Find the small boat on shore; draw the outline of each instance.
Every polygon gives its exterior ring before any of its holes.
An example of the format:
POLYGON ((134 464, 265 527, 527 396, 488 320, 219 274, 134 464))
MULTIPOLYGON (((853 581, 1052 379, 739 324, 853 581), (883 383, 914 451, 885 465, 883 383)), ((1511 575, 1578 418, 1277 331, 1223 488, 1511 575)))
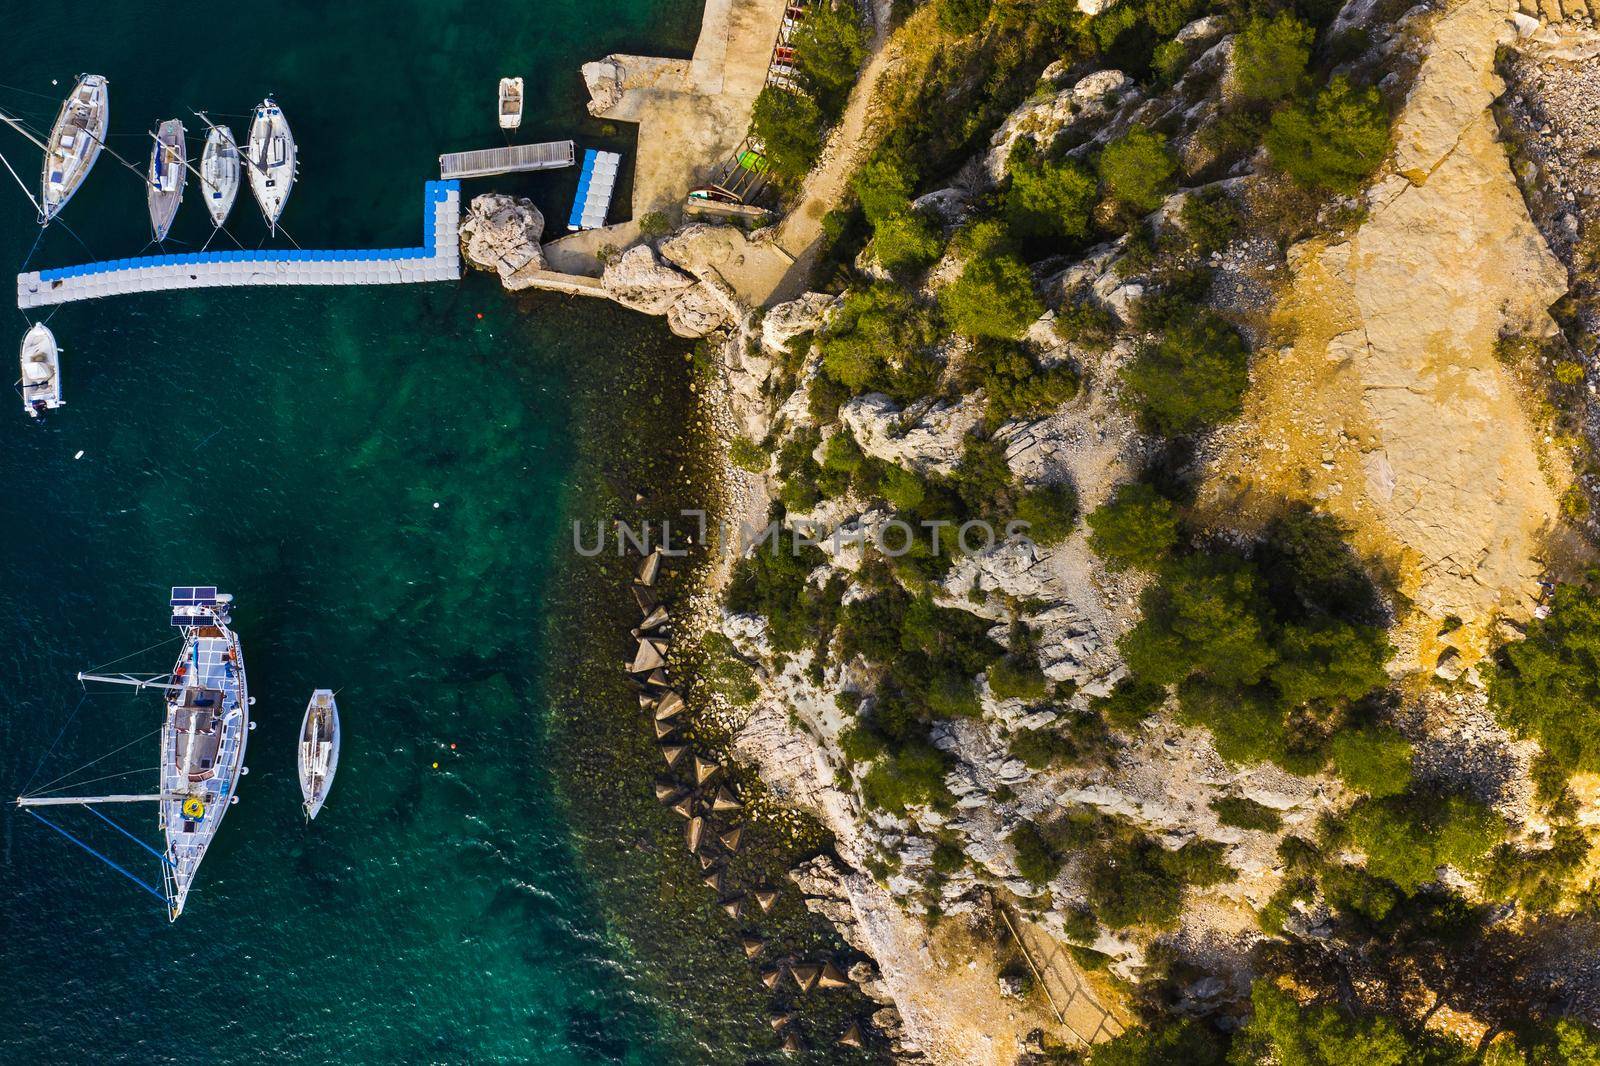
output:
POLYGON ((155 241, 160 242, 165 240, 181 202, 187 174, 187 159, 183 123, 177 119, 163 121, 154 136, 148 179, 148 202, 150 218, 155 241))
POLYGON ((334 692, 327 689, 314 690, 308 703, 300 732, 298 755, 298 768, 304 808, 308 820, 315 818, 323 805, 337 768, 340 746, 339 718, 334 692))
POLYGON ((500 80, 498 95, 499 126, 505 130, 514 130, 519 128, 522 120, 524 80, 520 77, 507 77, 500 80))
POLYGON ((51 410, 63 406, 60 376, 58 344, 52 332, 42 323, 37 323, 28 330, 23 339, 20 352, 21 378, 18 385, 25 411, 32 417, 39 418, 42 410, 51 410))
POLYGON ((208 130, 200 167, 205 202, 215 227, 221 227, 230 213, 238 192, 240 177, 239 153, 233 134, 227 126, 211 125, 208 130))
POLYGON ((97 160, 107 133, 109 118, 109 95, 107 78, 99 75, 82 75, 72 94, 63 103, 48 140, 43 158, 40 224, 46 224, 56 216, 80 187, 97 160))
POLYGON ((273 234, 297 176, 297 155, 295 142, 284 114, 272 98, 268 97, 255 110, 248 138, 246 159, 252 191, 273 234))

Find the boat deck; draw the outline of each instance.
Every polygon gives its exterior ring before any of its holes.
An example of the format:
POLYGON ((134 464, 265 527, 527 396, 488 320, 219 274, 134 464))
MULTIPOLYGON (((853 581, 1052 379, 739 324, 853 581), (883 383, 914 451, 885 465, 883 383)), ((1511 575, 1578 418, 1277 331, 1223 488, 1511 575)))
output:
POLYGON ((417 247, 361 250, 272 250, 171 254, 116 260, 18 274, 17 280, 18 308, 27 309, 107 296, 170 290, 233 286, 401 284, 458 280, 461 271, 458 237, 460 206, 459 183, 452 181, 428 181, 425 188, 423 245, 417 247))

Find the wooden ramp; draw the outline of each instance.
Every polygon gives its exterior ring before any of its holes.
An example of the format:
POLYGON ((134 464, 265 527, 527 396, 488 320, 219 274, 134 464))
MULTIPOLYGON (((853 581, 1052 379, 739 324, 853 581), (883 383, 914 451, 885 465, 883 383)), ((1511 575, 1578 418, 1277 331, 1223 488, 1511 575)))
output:
POLYGON ((454 180, 483 177, 508 173, 551 170, 575 165, 575 146, 572 140, 564 140, 444 154, 439 156, 441 179, 454 180))

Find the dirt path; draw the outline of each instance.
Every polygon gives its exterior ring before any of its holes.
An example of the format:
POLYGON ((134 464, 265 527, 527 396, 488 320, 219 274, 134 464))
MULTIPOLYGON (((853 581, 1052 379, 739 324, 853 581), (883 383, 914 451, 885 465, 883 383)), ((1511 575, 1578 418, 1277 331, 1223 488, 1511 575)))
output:
POLYGON ((1036 924, 1004 907, 999 907, 1003 925, 1021 946, 1052 1010, 1067 1029, 1085 1044, 1094 1044, 1123 1033, 1125 1026, 1114 1011, 1107 1007, 1063 945, 1036 924))

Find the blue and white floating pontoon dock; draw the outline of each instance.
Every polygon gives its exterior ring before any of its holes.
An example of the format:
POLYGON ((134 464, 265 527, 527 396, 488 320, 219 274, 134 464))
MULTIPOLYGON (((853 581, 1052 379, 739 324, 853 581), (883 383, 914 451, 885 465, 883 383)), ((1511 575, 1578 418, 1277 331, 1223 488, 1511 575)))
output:
POLYGON ((574 203, 569 219, 568 228, 572 231, 601 228, 605 225, 622 157, 618 153, 586 149, 574 203))
POLYGON ((270 250, 168 254, 94 263, 24 273, 17 276, 18 308, 26 309, 93 298, 165 290, 233 286, 288 285, 358 285, 454 281, 460 277, 458 234, 460 210, 459 182, 430 180, 425 186, 422 244, 414 247, 354 250, 270 250))

